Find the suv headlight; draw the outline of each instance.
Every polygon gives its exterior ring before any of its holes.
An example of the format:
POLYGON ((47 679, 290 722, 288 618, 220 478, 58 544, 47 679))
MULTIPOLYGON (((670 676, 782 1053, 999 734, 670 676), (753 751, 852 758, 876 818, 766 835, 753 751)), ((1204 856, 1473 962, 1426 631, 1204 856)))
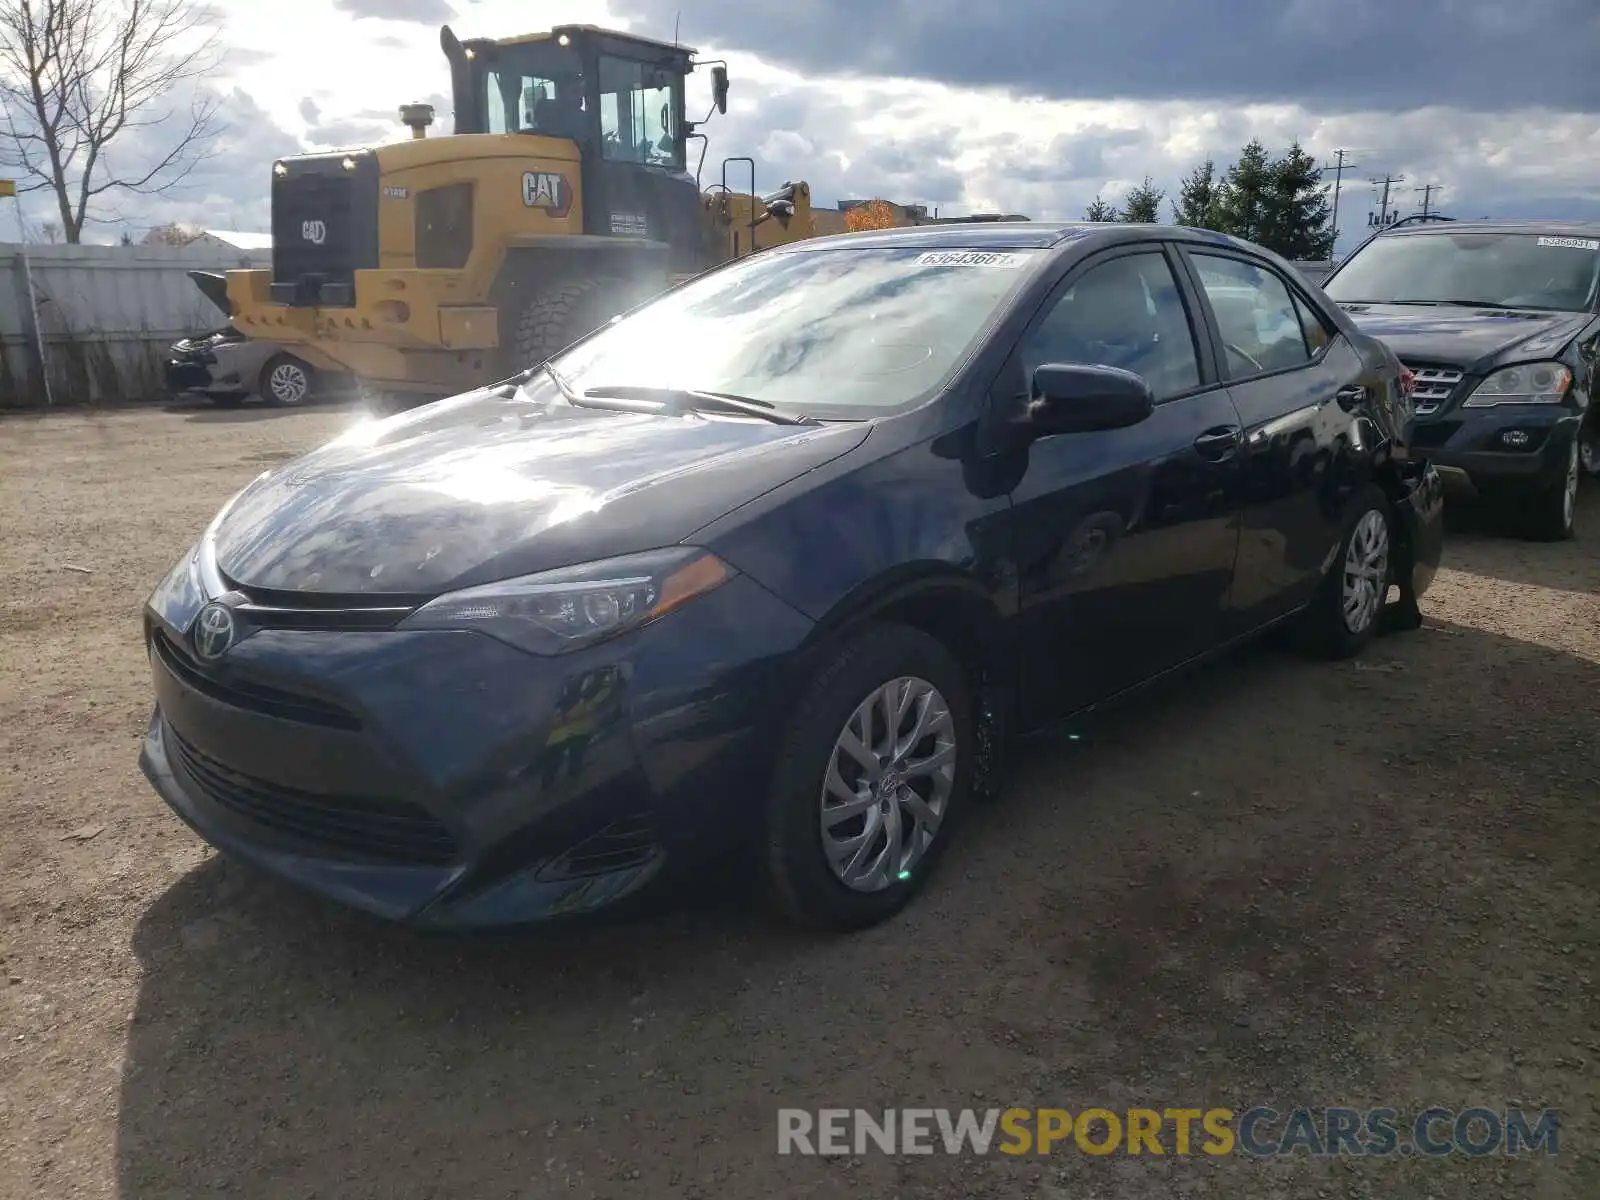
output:
POLYGON ((695 547, 673 547, 573 566, 447 593, 425 604, 400 623, 398 629, 436 629, 477 630, 535 654, 554 655, 594 643, 654 621, 684 603, 721 585, 737 573, 713 554, 695 547))
POLYGON ((1561 403, 1566 396, 1572 381, 1571 369, 1560 363, 1551 361, 1521 364, 1496 371, 1478 385, 1464 403, 1462 407, 1492 407, 1504 404, 1532 404, 1561 403))

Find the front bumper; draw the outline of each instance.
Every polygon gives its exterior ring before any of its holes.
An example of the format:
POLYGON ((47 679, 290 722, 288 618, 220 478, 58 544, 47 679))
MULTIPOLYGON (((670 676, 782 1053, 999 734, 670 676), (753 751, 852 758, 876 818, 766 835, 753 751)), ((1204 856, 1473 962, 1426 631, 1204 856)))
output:
POLYGON ((261 630, 234 645, 217 665, 201 666, 185 636, 202 599, 193 587, 163 587, 152 597, 147 622, 156 705, 139 758, 156 791, 179 816, 217 849, 314 893, 383 918, 431 928, 485 928, 588 913, 645 893, 676 864, 694 862, 724 834, 753 828, 766 788, 771 741, 789 653, 803 642, 811 623, 743 576, 632 635, 557 658, 538 658, 471 632, 261 630))
POLYGON ((1572 438, 1576 437, 1582 415, 1562 406, 1505 406, 1487 409, 1454 408, 1440 415, 1416 419, 1409 433, 1412 450, 1428 457, 1448 483, 1479 489, 1500 486, 1539 490, 1555 485, 1564 475, 1572 438), (1508 444, 1507 435, 1517 439, 1520 444, 1508 444))
POLYGON ((164 374, 166 391, 170 394, 178 395, 216 390, 213 381, 214 360, 210 363, 198 360, 172 358, 165 363, 164 374))

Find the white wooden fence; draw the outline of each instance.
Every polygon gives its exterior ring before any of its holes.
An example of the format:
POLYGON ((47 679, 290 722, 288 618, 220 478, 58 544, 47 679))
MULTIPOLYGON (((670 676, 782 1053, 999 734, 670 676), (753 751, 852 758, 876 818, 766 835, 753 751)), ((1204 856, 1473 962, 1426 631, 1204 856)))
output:
POLYGON ((162 385, 161 362, 164 349, 179 337, 220 326, 226 319, 187 277, 188 270, 224 271, 238 267, 270 265, 270 252, 238 251, 216 245, 179 247, 141 246, 27 245, 0 244, 0 408, 42 406, 47 402, 36 339, 42 335, 53 403, 63 405, 160 398, 162 385), (31 273, 33 302, 30 306, 28 277, 31 273))

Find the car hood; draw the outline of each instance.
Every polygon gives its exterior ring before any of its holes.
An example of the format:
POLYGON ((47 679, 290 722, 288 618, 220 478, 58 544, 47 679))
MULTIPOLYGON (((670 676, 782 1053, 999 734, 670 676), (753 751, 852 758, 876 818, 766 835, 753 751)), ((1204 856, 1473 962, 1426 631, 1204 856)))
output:
POLYGON ((549 390, 542 400, 535 389, 508 398, 482 390, 385 419, 360 423, 335 441, 260 477, 237 496, 213 524, 212 547, 219 570, 237 586, 300 592, 424 595, 677 543, 729 511, 857 447, 869 434, 867 422, 793 426, 717 415, 641 415, 567 406, 549 390))
POLYGON ((1453 365, 1471 373, 1481 373, 1504 361, 1520 361, 1557 354, 1591 319, 1585 314, 1438 306, 1355 303, 1340 305, 1361 330, 1387 343, 1401 360, 1453 365))

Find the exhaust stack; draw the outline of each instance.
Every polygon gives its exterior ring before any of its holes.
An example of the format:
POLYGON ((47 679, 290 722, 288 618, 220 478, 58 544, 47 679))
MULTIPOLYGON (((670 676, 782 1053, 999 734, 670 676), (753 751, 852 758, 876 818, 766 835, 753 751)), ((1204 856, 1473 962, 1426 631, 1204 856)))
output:
POLYGON ((434 110, 432 105, 425 103, 413 103, 400 106, 400 120, 411 129, 413 139, 421 139, 427 137, 426 130, 434 121, 434 110))

